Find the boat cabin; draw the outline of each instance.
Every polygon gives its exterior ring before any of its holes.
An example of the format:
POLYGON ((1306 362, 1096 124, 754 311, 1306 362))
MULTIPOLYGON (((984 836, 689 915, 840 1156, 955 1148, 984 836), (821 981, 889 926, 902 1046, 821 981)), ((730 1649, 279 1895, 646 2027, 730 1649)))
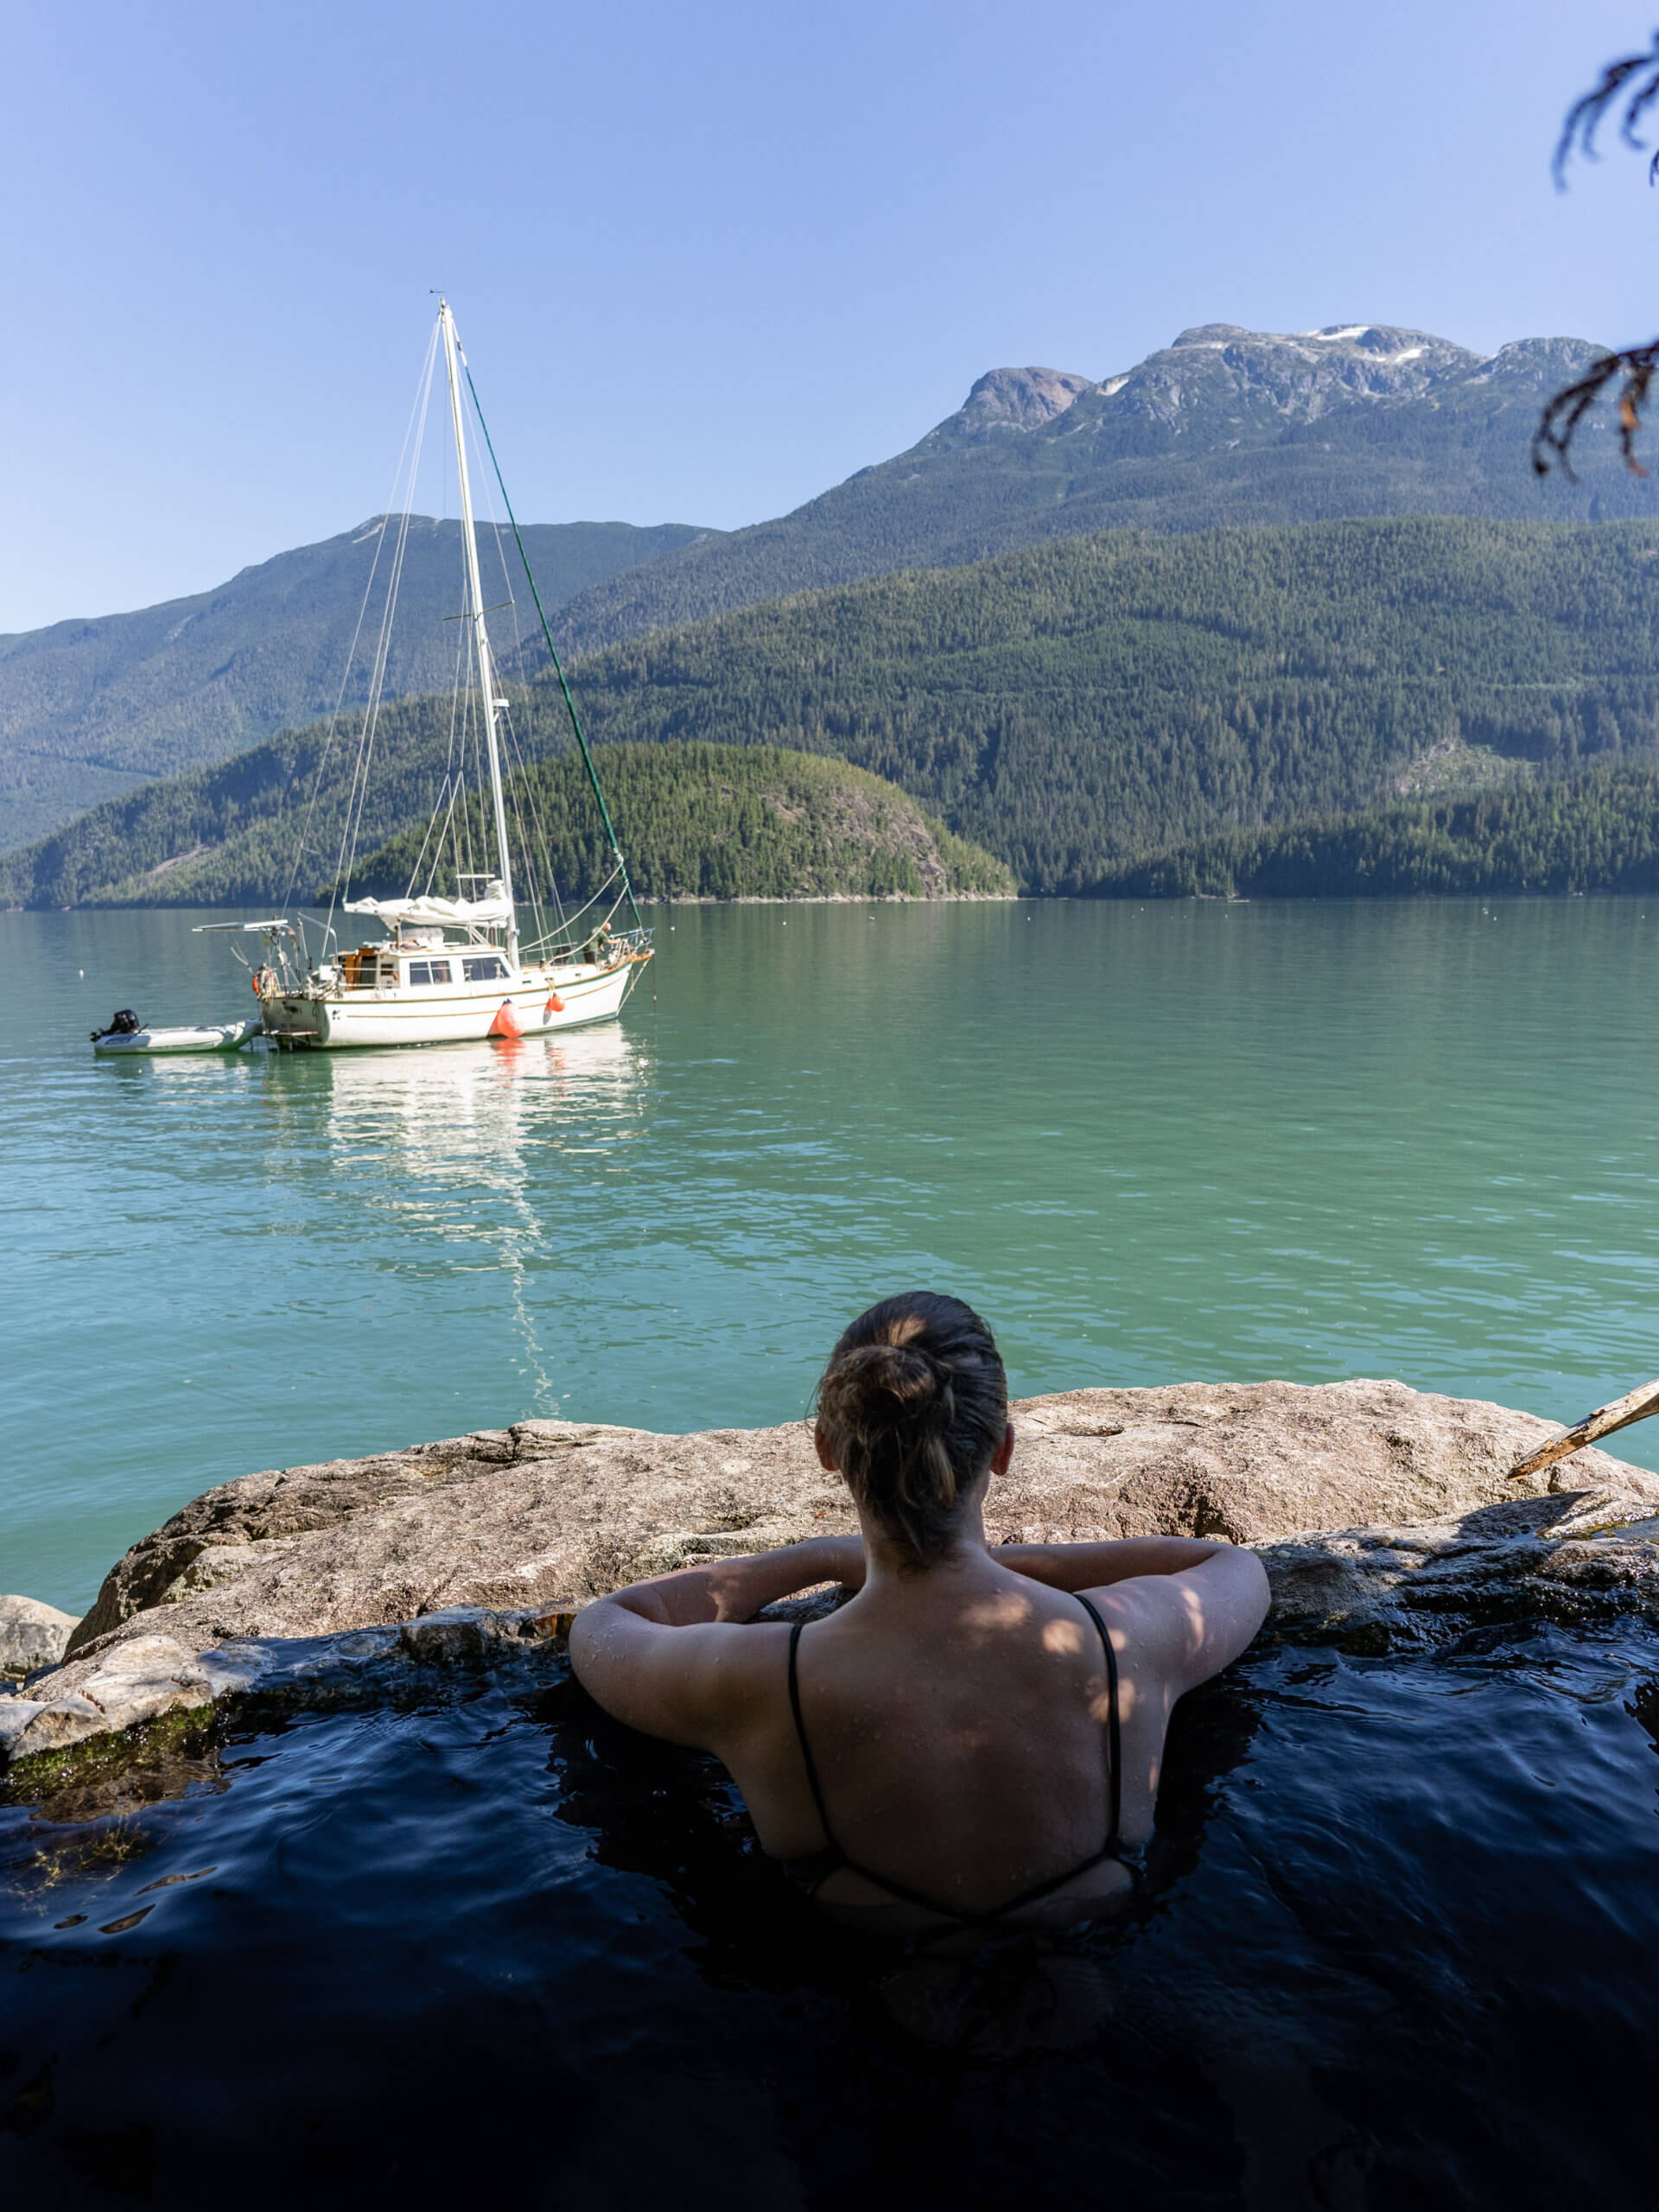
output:
POLYGON ((470 945, 448 945, 438 932, 420 932, 416 944, 401 940, 395 944, 364 945, 339 954, 340 979, 345 990, 429 989, 511 980, 512 972, 502 953, 470 945))

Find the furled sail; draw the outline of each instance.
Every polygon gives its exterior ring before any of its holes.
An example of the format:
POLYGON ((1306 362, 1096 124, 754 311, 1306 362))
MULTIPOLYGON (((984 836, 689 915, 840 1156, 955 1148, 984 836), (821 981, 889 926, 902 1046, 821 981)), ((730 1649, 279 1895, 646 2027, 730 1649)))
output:
POLYGON ((372 916, 389 923, 464 925, 508 925, 513 918, 513 906, 499 882, 493 882, 486 898, 472 900, 427 895, 384 899, 371 898, 344 901, 343 912, 372 916))

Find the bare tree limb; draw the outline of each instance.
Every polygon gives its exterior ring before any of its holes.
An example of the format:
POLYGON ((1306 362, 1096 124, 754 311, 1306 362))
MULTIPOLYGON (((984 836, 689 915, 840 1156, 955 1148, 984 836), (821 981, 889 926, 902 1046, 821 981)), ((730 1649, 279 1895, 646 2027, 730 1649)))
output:
POLYGON ((1510 1471, 1509 1480, 1518 1480, 1538 1472, 1560 1459, 1610 1433, 1659 1412, 1659 1380, 1655 1380, 1593 1412, 1572 1428, 1518 1462, 1510 1471))
MULTIPOLYGON (((1659 34, 1656 30, 1649 49, 1608 64, 1598 83, 1575 102, 1567 113, 1551 165, 1558 188, 1565 189, 1567 167, 1574 152, 1590 161, 1599 158, 1595 143, 1597 133, 1624 94, 1624 111, 1619 120, 1619 136, 1632 150, 1645 150, 1645 143, 1637 134, 1637 126, 1659 95, 1659 34)), ((1659 153, 1649 162, 1649 182, 1659 177, 1659 153)))
MULTIPOLYGON (((1634 440, 1642 424, 1650 383, 1659 362, 1659 339, 1647 344, 1599 357, 1580 381, 1555 393, 1545 405, 1531 442, 1532 465, 1540 477, 1557 467, 1569 480, 1576 481, 1569 454, 1573 441, 1589 411, 1617 384, 1620 450, 1627 469, 1637 476, 1649 474, 1635 455, 1634 440)), ((1599 159, 1596 143, 1599 130, 1616 113, 1619 137, 1632 150, 1647 150, 1638 129, 1659 99, 1659 30, 1649 49, 1608 63, 1598 82, 1570 107, 1553 156, 1552 169, 1558 189, 1565 189, 1571 158, 1599 159)), ((1659 151, 1649 162, 1649 183, 1659 182, 1659 151)))
POLYGON ((1634 441, 1641 424, 1649 385, 1659 362, 1659 339, 1643 346, 1599 357, 1580 380, 1556 392, 1545 405, 1531 442, 1532 465, 1541 477, 1557 466, 1570 482, 1578 480, 1569 461, 1572 441, 1587 413, 1611 385, 1622 379, 1618 404, 1620 449, 1628 470, 1641 477, 1649 473, 1636 456, 1634 441))

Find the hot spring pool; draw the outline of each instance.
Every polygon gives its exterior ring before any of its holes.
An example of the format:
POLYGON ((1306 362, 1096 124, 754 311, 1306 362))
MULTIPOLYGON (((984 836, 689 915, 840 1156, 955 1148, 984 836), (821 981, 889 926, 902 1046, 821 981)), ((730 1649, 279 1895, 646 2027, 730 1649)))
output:
POLYGON ((906 1962, 818 1921, 759 1854, 737 1799, 714 1763, 636 1738, 602 1717, 563 1668, 453 1681, 417 1709, 314 1712, 227 1726, 114 1777, 88 1775, 0 1808, 0 2172, 16 2204, 474 2200, 618 2212, 691 2203, 757 2212, 874 2204, 1334 2208, 1651 2202, 1656 2192, 1646 2109, 1659 1913, 1659 1636, 1628 1624, 1605 1633, 1484 1630, 1436 1654, 1370 1660, 1268 1641, 1178 1710, 1145 1904, 1112 1929, 989 1949, 969 1974, 906 1962))

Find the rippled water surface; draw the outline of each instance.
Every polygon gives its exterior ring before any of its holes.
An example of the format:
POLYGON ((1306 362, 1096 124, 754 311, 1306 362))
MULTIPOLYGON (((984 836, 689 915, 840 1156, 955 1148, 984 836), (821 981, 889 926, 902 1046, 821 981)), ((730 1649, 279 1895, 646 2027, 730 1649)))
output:
MULTIPOLYGON (((225 1018, 251 1002, 220 938, 193 936, 188 913, 0 915, 0 1040, 8 1459, 0 1474, 0 1584, 79 1611, 118 1551, 209 1483, 260 1466, 340 1456, 545 1412, 678 1429, 798 1415, 835 1329, 873 1294, 921 1279, 973 1297, 996 1325, 1020 1392, 1095 1382, 1380 1374, 1572 1417, 1657 1372, 1659 1026, 1651 1018, 1659 909, 1610 902, 690 909, 659 918, 663 958, 620 1024, 556 1041, 370 1054, 94 1062, 86 1032, 122 1004, 155 1020, 225 1018)), ((1619 1448, 1656 1465, 1655 1437, 1637 1427, 1619 1448)))
POLYGON ((246 1725, 115 1786, 88 1779, 0 1810, 0 2185, 17 2204, 459 2202, 640 2212, 677 2204, 748 2212, 1046 2205, 1340 2212, 1652 2203, 1650 2069, 1659 1904, 1659 1639, 1640 1631, 1575 1636, 1486 1634, 1439 1656, 1376 1662, 1268 1645, 1178 1708, 1144 1904, 1118 1927, 992 1948, 968 1972, 897 1957, 825 1927, 764 1860, 718 1768, 616 1728, 565 1678, 474 1684, 421 1710, 303 1715, 260 1732, 246 1725))

